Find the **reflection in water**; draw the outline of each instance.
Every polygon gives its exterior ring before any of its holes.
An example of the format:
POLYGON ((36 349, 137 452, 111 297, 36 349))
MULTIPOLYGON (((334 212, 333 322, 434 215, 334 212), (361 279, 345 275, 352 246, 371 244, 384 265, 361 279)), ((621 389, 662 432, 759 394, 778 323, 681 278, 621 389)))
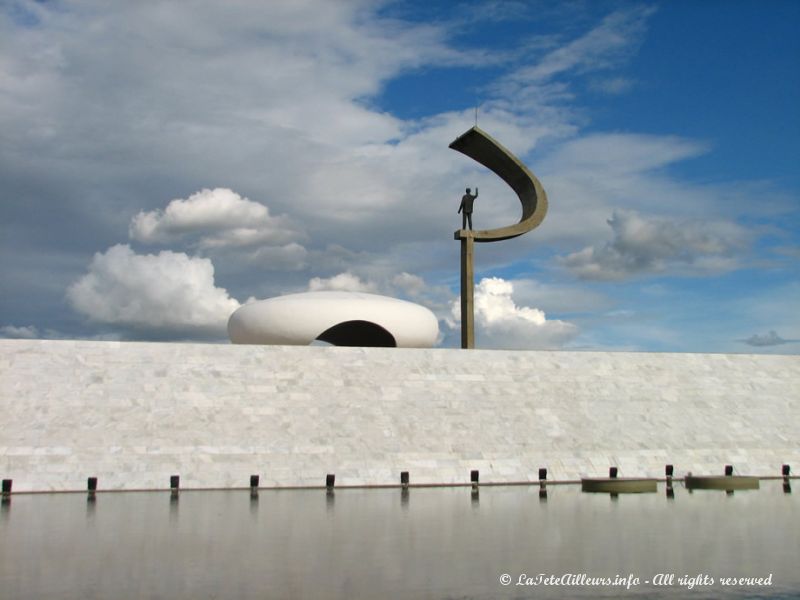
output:
POLYGON ((97 500, 95 494, 87 495, 86 502, 86 514, 87 524, 92 525, 94 524, 94 519, 96 512, 96 508, 97 500))
POLYGON ((170 493, 169 504, 169 523, 174 526, 178 521, 180 495, 177 491, 173 489, 170 493))
POLYGON ((427 488, 360 490, 262 490, 248 498, 250 491, 181 491, 179 500, 168 493, 99 493, 94 503, 81 494, 14 495, 12 504, 4 504, 0 521, 0 595, 5 598, 324 598, 461 598, 466 599, 576 597, 627 598, 797 598, 800 594, 800 499, 783 491, 783 480, 762 482, 762 490, 735 492, 696 491, 691 495, 677 483, 670 498, 665 486, 656 494, 626 495, 582 494, 578 486, 548 485, 546 501, 539 486, 465 488, 427 488), (641 580, 629 590, 598 586, 525 586, 517 582, 567 574, 641 580), (722 587, 721 577, 766 577, 772 574, 772 586, 756 588, 722 587), (504 573, 510 576, 510 585, 500 584, 504 573))
POLYGON ((259 494, 257 490, 251 490, 250 495, 249 508, 251 517, 257 520, 259 509, 259 494))

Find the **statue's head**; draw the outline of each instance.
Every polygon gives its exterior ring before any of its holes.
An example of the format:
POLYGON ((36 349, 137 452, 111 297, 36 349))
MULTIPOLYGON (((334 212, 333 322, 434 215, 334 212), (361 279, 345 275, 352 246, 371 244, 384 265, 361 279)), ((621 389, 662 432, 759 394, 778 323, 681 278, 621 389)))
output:
POLYGON ((466 193, 469 194, 471 193, 471 188, 466 188, 466 193))

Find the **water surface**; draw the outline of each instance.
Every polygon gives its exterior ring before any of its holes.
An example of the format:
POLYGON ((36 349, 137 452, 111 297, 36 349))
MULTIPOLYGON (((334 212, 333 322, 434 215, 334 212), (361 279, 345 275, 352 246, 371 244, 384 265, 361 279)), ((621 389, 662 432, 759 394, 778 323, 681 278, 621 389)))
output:
POLYGON ((618 496, 583 494, 577 486, 552 486, 543 502, 536 487, 482 487, 476 496, 467 488, 340 490, 331 495, 322 490, 262 490, 254 500, 248 491, 182 491, 177 502, 166 492, 98 494, 94 503, 81 494, 15 494, 0 514, 0 597, 13 599, 156 598, 185 599, 222 598, 354 598, 463 599, 575 597, 628 598, 800 598, 800 502, 796 493, 784 494, 780 482, 769 481, 758 491, 736 492, 688 491, 676 486, 674 499, 668 499, 662 486, 657 494, 618 496), (772 585, 722 587, 720 577, 770 577, 772 585), (581 577, 638 581, 635 586, 577 585, 581 577), (539 586, 516 585, 530 577, 539 586), (548 579, 576 585, 543 585, 548 579), (500 582, 508 574, 509 586, 500 582))

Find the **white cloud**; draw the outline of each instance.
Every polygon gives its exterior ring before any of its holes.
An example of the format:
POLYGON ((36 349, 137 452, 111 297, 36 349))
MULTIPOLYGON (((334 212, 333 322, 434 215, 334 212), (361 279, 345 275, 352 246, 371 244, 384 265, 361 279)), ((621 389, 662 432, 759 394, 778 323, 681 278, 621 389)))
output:
POLYGON ((708 151, 707 145, 698 141, 672 136, 658 136, 638 134, 606 133, 589 135, 564 143, 553 154, 548 157, 546 165, 548 169, 557 168, 573 177, 582 177, 590 181, 603 177, 602 181, 612 183, 619 190, 620 183, 628 183, 624 178, 632 175, 649 173, 674 163, 699 156, 708 151))
MULTIPOLYGON (((475 287, 474 298, 476 341, 476 346, 483 348, 522 349, 545 349, 562 347, 578 334, 578 329, 574 324, 560 320, 548 320, 544 312, 538 309, 524 306, 517 306, 512 297, 514 289, 513 283, 500 278, 483 278, 475 287)), ((451 318, 447 324, 454 329, 460 321, 460 298, 451 304, 451 318)))
POLYGON ((199 236, 198 246, 204 248, 245 247, 285 244, 300 236, 294 231, 285 217, 273 217, 266 206, 243 197, 228 188, 202 189, 185 199, 173 199, 165 209, 139 213, 130 221, 129 236, 133 239, 146 243, 166 243, 190 236, 199 236))
POLYGON ((409 297, 414 301, 425 305, 435 312, 445 307, 447 312, 453 295, 446 286, 429 286, 422 277, 406 272, 393 275, 390 270, 391 265, 372 265, 363 265, 359 272, 345 271, 329 278, 315 277, 308 282, 308 291, 349 291, 381 294, 393 297, 409 297))
POLYGON ((344 272, 329 278, 314 277, 308 282, 308 291, 345 291, 374 293, 377 291, 377 287, 374 283, 362 281, 359 277, 349 272, 344 272))
POLYGON ((546 79, 569 70, 588 71, 607 69, 617 65, 635 52, 645 31, 648 18, 656 11, 653 7, 638 6, 634 8, 617 11, 609 15, 597 26, 581 37, 547 54, 543 60, 526 73, 532 79, 546 79))
POLYGON ((224 337, 228 318, 241 304, 225 290, 214 285, 214 266, 210 260, 169 251, 145 255, 135 254, 128 245, 116 245, 101 253, 95 254, 88 271, 67 289, 67 298, 73 308, 94 323, 115 325, 141 332, 166 332, 188 336, 215 336, 224 337))
POLYGON ((560 263, 581 279, 612 281, 624 279, 635 275, 671 272, 682 274, 709 274, 725 272, 738 267, 737 253, 748 244, 749 234, 741 227, 733 223, 724 221, 707 222, 683 221, 661 217, 644 217, 632 211, 616 211, 607 222, 614 234, 613 240, 601 246, 590 246, 560 259, 560 263))
POLYGON ((36 326, 20 326, 6 325, 1 327, 0 328, 0 338, 23 339, 35 339, 40 337, 40 334, 36 326))
POLYGON ((404 293, 412 297, 417 296, 423 292, 426 288, 426 284, 422 277, 405 272, 403 272, 392 278, 392 284, 404 293))

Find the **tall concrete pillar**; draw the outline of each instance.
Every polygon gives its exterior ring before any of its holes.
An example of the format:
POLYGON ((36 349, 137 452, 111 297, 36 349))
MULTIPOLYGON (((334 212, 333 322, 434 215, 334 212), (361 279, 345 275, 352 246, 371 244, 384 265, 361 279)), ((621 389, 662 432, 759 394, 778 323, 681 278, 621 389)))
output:
POLYGON ((473 260, 474 238, 466 231, 462 231, 461 244, 461 348, 466 349, 471 349, 475 347, 474 336, 474 271, 473 260))

